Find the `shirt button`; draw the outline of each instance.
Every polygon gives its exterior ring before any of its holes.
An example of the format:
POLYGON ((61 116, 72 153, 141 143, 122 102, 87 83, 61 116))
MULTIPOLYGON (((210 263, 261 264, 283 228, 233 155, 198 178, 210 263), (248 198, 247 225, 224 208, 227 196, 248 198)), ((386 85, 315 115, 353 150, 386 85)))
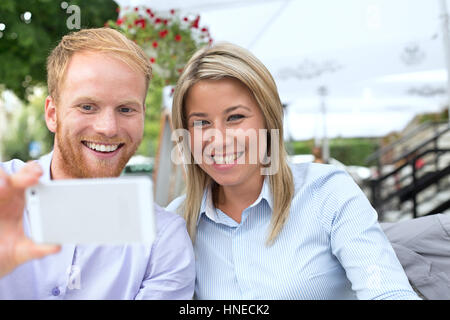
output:
POLYGON ((52 295, 54 296, 58 296, 60 295, 60 291, 58 287, 56 287, 52 289, 52 295))

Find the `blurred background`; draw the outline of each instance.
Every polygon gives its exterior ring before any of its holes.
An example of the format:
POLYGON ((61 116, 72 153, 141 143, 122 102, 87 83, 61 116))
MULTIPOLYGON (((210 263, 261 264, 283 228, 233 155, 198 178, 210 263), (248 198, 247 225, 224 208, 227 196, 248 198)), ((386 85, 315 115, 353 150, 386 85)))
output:
POLYGON ((448 1, 444 0, 241 0, 96 0, 61 1, 47 0, 0 0, 0 161, 16 158, 26 160, 38 158, 52 149, 53 138, 43 122, 44 101, 47 94, 45 65, 46 57, 64 34, 88 27, 108 27, 117 29, 144 48, 153 66, 154 74, 147 99, 147 113, 144 140, 137 153, 126 167, 124 175, 151 175, 155 183, 155 200, 162 206, 184 191, 184 170, 169 160, 174 146, 171 140, 170 113, 172 90, 184 65, 194 51, 205 45, 222 41, 233 42, 248 49, 266 65, 276 81, 285 111, 285 137, 291 162, 324 162, 346 169, 367 195, 382 221, 396 221, 429 214, 448 212, 450 207, 450 180, 449 83, 448 79, 449 59, 448 1))

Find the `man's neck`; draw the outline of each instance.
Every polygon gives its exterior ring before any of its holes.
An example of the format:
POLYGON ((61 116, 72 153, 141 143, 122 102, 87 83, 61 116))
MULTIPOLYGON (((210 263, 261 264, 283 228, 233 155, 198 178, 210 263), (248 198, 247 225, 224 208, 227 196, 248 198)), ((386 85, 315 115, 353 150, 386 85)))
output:
POLYGON ((63 168, 64 166, 61 165, 63 160, 57 148, 55 148, 53 154, 53 156, 51 160, 50 169, 50 179, 53 180, 72 179, 76 177, 69 175, 71 174, 67 174, 63 168))

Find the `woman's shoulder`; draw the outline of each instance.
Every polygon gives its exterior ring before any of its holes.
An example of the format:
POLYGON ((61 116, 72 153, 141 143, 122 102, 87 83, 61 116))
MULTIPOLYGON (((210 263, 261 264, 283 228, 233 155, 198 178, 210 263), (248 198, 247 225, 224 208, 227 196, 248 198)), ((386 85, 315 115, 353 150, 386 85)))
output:
POLYGON ((293 177, 296 192, 297 191, 305 187, 310 188, 319 188, 324 185, 331 182, 333 184, 338 183, 343 180, 347 181, 349 177, 350 177, 346 171, 333 165, 317 163, 307 162, 309 163, 289 163, 289 164, 293 177))

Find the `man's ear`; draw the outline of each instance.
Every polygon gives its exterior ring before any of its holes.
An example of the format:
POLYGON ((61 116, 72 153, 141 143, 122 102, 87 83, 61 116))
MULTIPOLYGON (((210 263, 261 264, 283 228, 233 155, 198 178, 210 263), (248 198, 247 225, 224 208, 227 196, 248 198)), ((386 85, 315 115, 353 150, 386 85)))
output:
POLYGON ((45 101, 45 117, 46 123, 48 128, 51 132, 56 133, 57 127, 57 116, 56 107, 54 99, 50 96, 47 96, 46 100, 45 101))

